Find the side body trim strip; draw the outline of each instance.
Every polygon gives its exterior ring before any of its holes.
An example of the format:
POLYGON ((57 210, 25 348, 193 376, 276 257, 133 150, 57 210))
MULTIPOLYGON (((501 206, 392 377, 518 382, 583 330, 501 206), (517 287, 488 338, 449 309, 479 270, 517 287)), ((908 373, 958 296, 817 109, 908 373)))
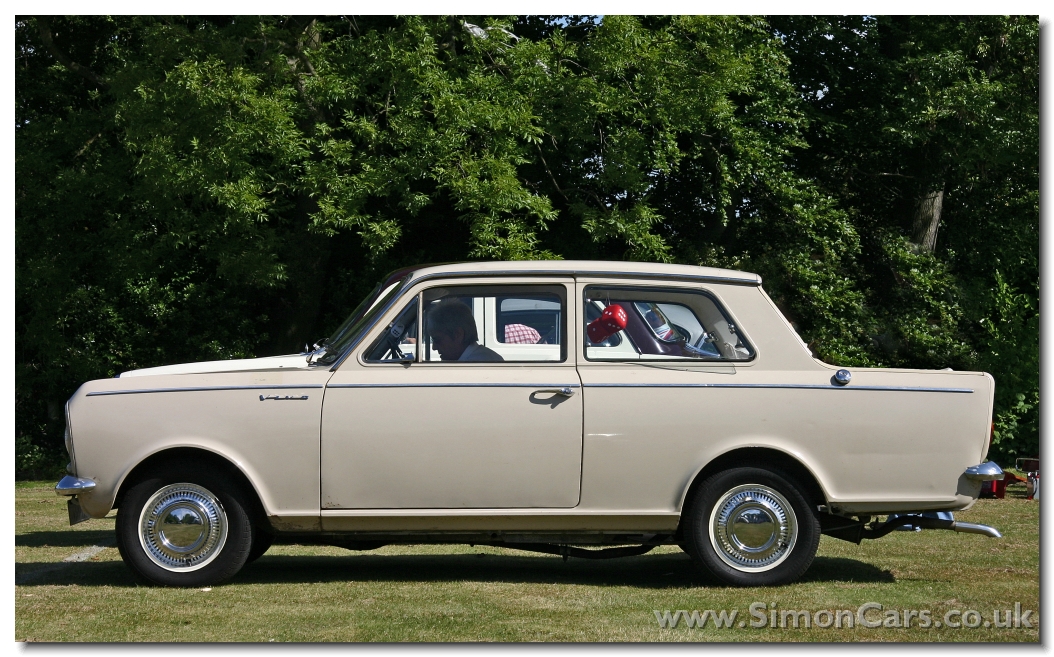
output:
POLYGON ((324 384, 280 384, 278 385, 253 385, 231 386, 210 386, 175 388, 163 388, 105 391, 88 392, 85 396, 102 396, 134 394, 212 391, 253 390, 298 389, 316 389, 323 388, 324 384))
MULTIPOLYGON (((329 388, 458 388, 501 387, 524 388, 544 387, 599 388, 726 388, 852 390, 952 393, 969 394, 975 390, 967 388, 943 388, 896 386, 838 386, 810 384, 778 384, 696 383, 673 384, 661 383, 600 383, 583 386, 576 383, 544 383, 346 383, 328 384, 329 388)), ((97 396, 181 392, 291 389, 319 389, 327 386, 320 384, 288 384, 280 385, 212 386, 177 388, 162 388, 89 392, 86 396, 97 396)))
POLYGON ((471 388, 490 387, 523 388, 566 387, 579 388, 580 384, 574 383, 570 384, 560 383, 379 383, 375 384, 371 383, 339 383, 327 385, 330 388, 471 388))
POLYGON ((941 388, 898 386, 839 386, 816 384, 769 384, 703 383, 673 384, 657 383, 651 384, 599 383, 586 385, 585 388, 646 388, 650 387, 665 388, 758 388, 831 390, 838 391, 849 390, 926 392, 949 393, 973 393, 974 389, 964 388, 941 388))

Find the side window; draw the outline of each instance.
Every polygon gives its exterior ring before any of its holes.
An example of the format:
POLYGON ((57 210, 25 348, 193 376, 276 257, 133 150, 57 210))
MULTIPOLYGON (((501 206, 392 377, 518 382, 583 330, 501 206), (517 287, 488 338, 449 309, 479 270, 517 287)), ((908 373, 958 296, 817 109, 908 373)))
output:
POLYGON ((565 327, 566 292, 563 286, 526 285, 521 286, 483 285, 430 288, 423 293, 423 331, 421 359, 425 362, 451 361, 470 362, 562 362, 566 360, 565 327))
POLYGON ((396 318, 367 350, 365 360, 369 362, 412 362, 416 360, 417 348, 417 325, 419 301, 416 296, 399 314, 396 318))
POLYGON ((496 339, 498 343, 509 344, 532 344, 561 345, 562 308, 560 300, 551 295, 542 295, 530 297, 520 295, 509 297, 495 297, 496 339))
POLYGON ((745 361, 753 358, 754 350, 739 333, 727 315, 712 297, 706 293, 670 288, 641 288, 589 286, 585 291, 584 305, 586 357, 591 360, 686 360, 745 361))

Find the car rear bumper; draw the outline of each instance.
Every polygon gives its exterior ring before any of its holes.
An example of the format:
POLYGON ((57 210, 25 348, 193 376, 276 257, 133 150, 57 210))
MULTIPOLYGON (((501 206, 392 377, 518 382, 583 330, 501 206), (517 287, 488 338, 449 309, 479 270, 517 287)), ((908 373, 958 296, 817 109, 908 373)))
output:
POLYGON ((968 479, 975 481, 990 481, 1003 479, 1004 474, 1001 468, 995 462, 989 461, 984 463, 966 468, 963 475, 968 479))

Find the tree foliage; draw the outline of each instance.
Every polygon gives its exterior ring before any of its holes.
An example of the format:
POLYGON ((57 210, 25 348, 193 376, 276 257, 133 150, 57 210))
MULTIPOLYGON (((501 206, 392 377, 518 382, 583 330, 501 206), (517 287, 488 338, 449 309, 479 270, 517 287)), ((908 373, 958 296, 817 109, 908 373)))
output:
POLYGON ((877 363, 888 366, 975 369, 991 372, 996 380, 995 455, 1001 458, 1038 453, 1039 297, 1038 189, 1039 95, 1038 23, 1035 17, 896 17, 823 19, 814 17, 772 19, 791 56, 791 76, 806 102, 808 150, 795 153, 794 164, 823 190, 838 198, 864 242, 857 282, 864 293, 877 349, 870 350, 877 363), (928 252, 913 240, 912 218, 919 199, 937 189, 944 192, 936 249, 928 252))
POLYGON ((82 381, 153 364, 291 352, 329 332, 384 272, 402 265, 468 259, 591 258, 677 262, 754 270, 821 359, 845 365, 985 369, 997 377, 997 454, 1035 453, 1038 437, 1038 26, 1036 18, 670 17, 211 17, 84 17, 16 18, 16 411, 21 470, 61 444, 61 404, 82 381), (934 244, 917 237, 922 200, 940 195, 934 244))

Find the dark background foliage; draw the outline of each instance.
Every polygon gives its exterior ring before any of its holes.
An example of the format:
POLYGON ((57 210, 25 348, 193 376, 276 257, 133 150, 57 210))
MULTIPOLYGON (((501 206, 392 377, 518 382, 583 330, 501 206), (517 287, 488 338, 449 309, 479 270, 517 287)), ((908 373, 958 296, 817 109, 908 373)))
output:
POLYGON ((62 466, 63 403, 83 381, 156 364, 290 353, 330 332, 385 272, 404 265, 472 259, 572 258, 677 262, 754 270, 819 358, 842 365, 986 370, 997 378, 995 459, 1038 452, 1038 19, 1034 17, 283 17, 18 17, 16 23, 16 456, 19 476, 49 476, 62 466))

